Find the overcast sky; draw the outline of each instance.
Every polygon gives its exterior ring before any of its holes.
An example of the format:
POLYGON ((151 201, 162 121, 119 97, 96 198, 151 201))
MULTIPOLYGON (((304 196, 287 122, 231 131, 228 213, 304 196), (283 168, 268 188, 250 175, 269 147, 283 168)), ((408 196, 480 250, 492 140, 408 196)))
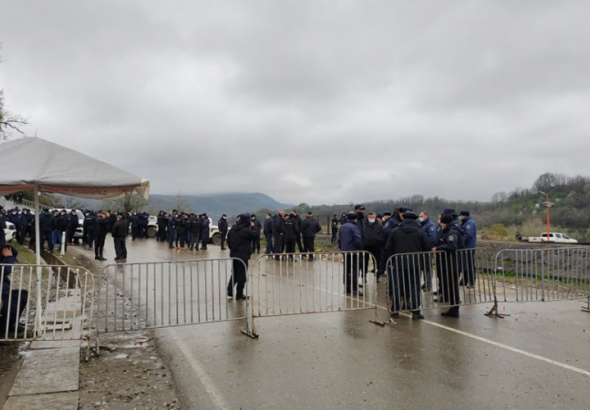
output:
POLYGON ((152 194, 187 194, 229 192, 262 192, 282 202, 322 204, 388 199, 417 194, 467 200, 488 200, 495 192, 530 186, 542 172, 590 175, 590 2, 580 1, 284 1, 148 1, 144 0, 58 1, 0 1, 0 83, 9 110, 29 118, 28 133, 81 151, 150 180, 152 194))

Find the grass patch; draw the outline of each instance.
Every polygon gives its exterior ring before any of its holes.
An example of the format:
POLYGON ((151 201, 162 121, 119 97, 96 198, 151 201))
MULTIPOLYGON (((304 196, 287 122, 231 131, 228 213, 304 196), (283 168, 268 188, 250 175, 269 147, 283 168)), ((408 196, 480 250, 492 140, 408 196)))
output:
POLYGON ((23 264, 34 265, 36 264, 36 254, 27 247, 19 244, 15 240, 10 243, 18 252, 17 260, 19 264, 23 264))

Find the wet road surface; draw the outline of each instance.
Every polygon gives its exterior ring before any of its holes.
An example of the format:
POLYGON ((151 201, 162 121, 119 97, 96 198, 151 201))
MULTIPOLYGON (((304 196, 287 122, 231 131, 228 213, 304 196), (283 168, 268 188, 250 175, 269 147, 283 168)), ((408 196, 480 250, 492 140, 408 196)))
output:
MULTIPOLYGON (((241 321, 171 328, 155 331, 163 351, 173 370, 181 402, 186 408, 197 409, 223 408, 264 409, 292 408, 297 409, 357 408, 452 409, 587 409, 590 395, 590 315, 580 311, 581 302, 565 302, 508 304, 505 311, 512 315, 504 319, 489 318, 482 315, 492 304, 462 307, 460 319, 441 318, 439 310, 423 311, 427 320, 416 322, 403 316, 395 324, 379 327, 368 322, 375 315, 370 311, 317 314, 256 319, 260 338, 254 341, 238 332, 246 325, 241 321)), ((174 251, 154 240, 128 240, 128 263, 200 258, 219 258, 229 254, 212 245, 207 252, 174 251)), ((113 259, 112 240, 107 239, 107 257, 113 259)), ((386 318, 386 311, 381 309, 381 317, 386 318)))

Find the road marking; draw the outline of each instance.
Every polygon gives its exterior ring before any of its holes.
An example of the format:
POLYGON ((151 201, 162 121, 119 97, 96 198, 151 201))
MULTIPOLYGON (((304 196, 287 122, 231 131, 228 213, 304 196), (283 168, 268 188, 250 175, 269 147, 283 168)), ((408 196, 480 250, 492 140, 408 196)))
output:
POLYGON ((197 358, 193 357, 193 353, 187 344, 183 341, 177 338, 178 332, 174 331, 170 333, 175 333, 174 337, 174 341, 183 353, 191 367, 196 374, 208 395, 210 399, 217 409, 230 410, 231 408, 226 402, 221 393, 215 386, 214 382, 212 380, 199 362, 197 358))
MULTIPOLYGON (((532 353, 520 349, 479 336, 459 330, 434 322, 427 320, 420 320, 423 322, 428 324, 476 340, 519 354, 568 370, 590 377, 590 371, 582 369, 557 361, 532 353)), ((334 292, 311 285, 310 287, 317 290, 326 291, 331 294, 335 294, 334 292)), ((386 310, 389 314, 389 308, 375 303, 379 309, 386 310)), ((282 279, 296 284, 297 282, 289 278, 284 278, 282 279)), ((411 315, 404 313, 399 313, 409 318, 411 315)), ((346 298, 350 298, 348 295, 346 298)))

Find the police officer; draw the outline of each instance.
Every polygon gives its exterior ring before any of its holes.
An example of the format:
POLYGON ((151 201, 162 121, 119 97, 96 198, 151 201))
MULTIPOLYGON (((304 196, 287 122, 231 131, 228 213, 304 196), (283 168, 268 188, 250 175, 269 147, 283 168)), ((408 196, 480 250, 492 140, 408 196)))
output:
POLYGON ((0 205, 0 249, 2 249, 6 244, 6 239, 4 229, 6 229, 6 218, 4 212, 5 212, 4 208, 0 205))
MULTIPOLYGON (((302 223, 301 228, 301 232, 303 239, 304 252, 312 254, 307 258, 309 261, 313 261, 314 257, 313 253, 315 252, 315 245, 314 243, 316 234, 321 231, 321 226, 314 217, 312 212, 308 211, 305 218, 302 223)), ((305 255, 301 256, 304 257, 305 255)))
POLYGON ((53 232, 55 229, 55 219, 53 215, 47 207, 43 209, 43 213, 41 214, 39 219, 40 231, 41 236, 40 241, 41 247, 46 240, 47 242, 47 251, 53 252, 54 243, 53 242, 53 232))
POLYGON ((463 267, 463 279, 460 283, 460 285, 464 285, 469 288, 473 288, 475 283, 475 249, 477 245, 477 227, 475 221, 471 218, 469 210, 461 210, 460 215, 461 225, 463 233, 463 237, 466 250, 462 252, 463 258, 462 269, 463 267))
POLYGON ((440 301, 447 303, 451 306, 446 312, 441 312, 442 316, 451 317, 459 317, 459 283, 456 253, 462 246, 462 234, 458 225, 454 223, 454 219, 451 213, 441 214, 441 231, 440 236, 435 247, 431 248, 433 252, 442 251, 445 253, 437 255, 437 271, 439 275, 440 282, 439 287, 439 293, 442 293, 440 301))
POLYGON ((182 212, 176 223, 176 250, 186 250, 185 243, 187 238, 187 234, 189 226, 188 218, 188 214, 182 212))
POLYGON ((352 251, 344 254, 345 263, 344 264, 344 281, 345 291, 347 294, 351 293, 356 296, 363 296, 363 293, 359 290, 358 275, 361 261, 358 252, 363 249, 363 244, 360 229, 356 222, 358 215, 354 212, 350 212, 347 216, 347 222, 340 228, 339 247, 340 251, 352 251))
POLYGON ((218 228, 220 233, 221 241, 221 250, 225 250, 225 243, 228 231, 228 227, 227 216, 226 214, 223 214, 221 218, 219 219, 218 224, 218 228))
POLYGON ((170 214, 168 217, 168 239, 169 249, 173 249, 174 247, 174 241, 176 237, 176 229, 177 215, 177 211, 175 208, 170 214))
POLYGON ((86 215, 83 223, 83 227, 85 242, 88 246, 90 250, 93 248, 95 239, 96 231, 96 216, 93 211, 89 211, 86 215))
POLYGON ((133 212, 130 218, 131 227, 131 231, 132 241, 135 241, 136 238, 140 236, 140 219, 136 212, 133 212))
POLYGON ((201 216, 200 236, 201 246, 201 250, 207 250, 207 246, 210 238, 210 222, 208 217, 206 213, 202 213, 201 216))
POLYGON ((389 285, 389 294, 392 301, 391 314, 393 318, 399 317, 400 304, 403 299, 406 305, 412 312, 412 319, 417 320, 425 318, 420 312, 420 272, 423 261, 420 252, 427 252, 431 249, 428 237, 416 220, 418 216, 411 210, 406 209, 404 213, 400 215, 402 220, 400 226, 392 231, 388 238, 385 248, 386 258, 401 254, 415 254, 413 255, 406 255, 394 260, 394 264, 389 271, 390 276, 389 285))
MULTIPOLYGON (((430 249, 436 245, 437 237, 437 232, 436 225, 429 217, 427 211, 422 211, 419 215, 419 221, 421 225, 423 230, 427 235, 429 239, 429 243, 430 249)), ((430 257, 426 257, 425 263, 423 267, 424 277, 424 283, 421 289, 429 292, 432 291, 432 262, 430 257)))
MULTIPOLYGON (((382 245, 382 234, 383 226, 376 220, 376 216, 374 212, 370 212, 367 216, 366 222, 363 228, 363 238, 364 250, 369 252, 365 254, 364 261, 364 276, 366 281, 366 275, 371 254, 374 258, 375 263, 381 259, 382 245)), ((374 266, 372 272, 374 272, 378 266, 374 266)))
POLYGON ((229 230, 228 239, 228 246, 230 250, 230 257, 235 258, 232 262, 233 269, 232 276, 227 286, 227 293, 228 297, 233 297, 233 288, 236 287, 236 291, 235 300, 244 300, 248 298, 244 293, 245 284, 247 279, 246 275, 249 259, 252 252, 251 243, 254 238, 255 234, 252 229, 253 225, 251 221, 250 214, 246 213, 240 215, 236 224, 229 230))

